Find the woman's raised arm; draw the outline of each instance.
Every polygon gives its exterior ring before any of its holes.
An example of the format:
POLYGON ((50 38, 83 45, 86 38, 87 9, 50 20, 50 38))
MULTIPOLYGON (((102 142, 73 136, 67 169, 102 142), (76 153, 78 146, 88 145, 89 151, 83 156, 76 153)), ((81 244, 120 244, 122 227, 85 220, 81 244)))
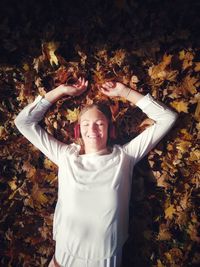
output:
POLYGON ((50 91, 46 94, 43 99, 41 95, 37 97, 34 102, 25 107, 18 115, 15 120, 15 124, 19 131, 34 145, 51 160, 57 165, 59 160, 59 156, 65 148, 67 150, 67 145, 57 140, 51 135, 46 132, 38 123, 43 117, 49 107, 55 102, 62 97, 67 95, 71 95, 76 96, 82 94, 87 88, 88 82, 83 79, 79 78, 78 82, 72 86, 65 85, 61 85, 50 91))
POLYGON ((102 86, 101 91, 105 94, 109 96, 119 96, 124 97, 131 102, 140 108, 149 118, 153 119, 154 123, 135 138, 128 143, 123 146, 123 150, 132 157, 135 164, 143 157, 153 148, 154 148, 159 141, 163 138, 173 125, 177 118, 177 113, 173 111, 163 104, 157 101, 149 94, 144 96, 141 94, 129 88, 122 84, 117 82, 118 83, 106 83, 102 86))

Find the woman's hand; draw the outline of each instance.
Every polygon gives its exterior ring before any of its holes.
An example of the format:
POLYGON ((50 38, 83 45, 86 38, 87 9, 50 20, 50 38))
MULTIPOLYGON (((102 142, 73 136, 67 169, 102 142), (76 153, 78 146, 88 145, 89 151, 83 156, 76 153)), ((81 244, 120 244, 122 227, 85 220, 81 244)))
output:
POLYGON ((88 85, 88 81, 86 80, 84 79, 86 78, 79 77, 79 78, 76 83, 75 83, 71 85, 63 84, 57 87, 57 89, 60 89, 63 93, 64 95, 77 96, 81 95, 84 91, 86 91, 88 85))
POLYGON ((86 91, 88 85, 88 81, 81 77, 80 76, 76 83, 72 84, 74 85, 70 85, 64 84, 60 85, 54 89, 45 94, 45 100, 46 98, 49 102, 53 103, 60 99, 61 97, 69 95, 70 96, 78 96, 82 94, 82 93, 86 91))
POLYGON ((122 97, 131 102, 134 104, 136 104, 140 99, 144 97, 143 95, 136 91, 131 89, 123 84, 119 82, 106 82, 100 87, 100 91, 104 94, 110 97, 122 97))
POLYGON ((100 87, 100 91, 104 94, 110 97, 116 97, 118 96, 123 97, 128 93, 130 89, 123 84, 119 82, 106 82, 100 87))

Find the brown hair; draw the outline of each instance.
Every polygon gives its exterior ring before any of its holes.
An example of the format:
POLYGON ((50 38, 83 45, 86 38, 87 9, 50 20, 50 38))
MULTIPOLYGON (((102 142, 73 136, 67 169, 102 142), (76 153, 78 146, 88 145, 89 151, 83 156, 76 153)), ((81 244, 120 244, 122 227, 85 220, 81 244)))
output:
POLYGON ((95 107, 101 112, 102 112, 107 119, 108 120, 108 124, 112 123, 112 114, 110 109, 109 106, 103 103, 94 103, 96 104, 91 104, 84 107, 79 114, 78 122, 79 121, 80 123, 80 119, 83 114, 90 109, 94 107, 95 107))

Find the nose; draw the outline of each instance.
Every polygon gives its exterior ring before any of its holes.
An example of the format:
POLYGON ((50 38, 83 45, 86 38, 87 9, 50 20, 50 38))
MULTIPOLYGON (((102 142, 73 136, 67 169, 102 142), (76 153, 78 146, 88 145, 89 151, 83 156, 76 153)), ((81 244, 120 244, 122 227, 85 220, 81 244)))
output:
POLYGON ((97 130, 97 125, 95 123, 91 123, 89 126, 89 130, 93 132, 96 132, 97 130))

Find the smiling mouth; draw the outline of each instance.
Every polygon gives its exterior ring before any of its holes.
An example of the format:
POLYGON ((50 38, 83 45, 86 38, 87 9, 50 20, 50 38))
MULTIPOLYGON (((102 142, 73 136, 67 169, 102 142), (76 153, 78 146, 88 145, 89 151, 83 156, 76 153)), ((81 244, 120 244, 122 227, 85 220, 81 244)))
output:
POLYGON ((86 136, 91 139, 95 139, 99 137, 98 135, 93 135, 89 136, 86 136))

